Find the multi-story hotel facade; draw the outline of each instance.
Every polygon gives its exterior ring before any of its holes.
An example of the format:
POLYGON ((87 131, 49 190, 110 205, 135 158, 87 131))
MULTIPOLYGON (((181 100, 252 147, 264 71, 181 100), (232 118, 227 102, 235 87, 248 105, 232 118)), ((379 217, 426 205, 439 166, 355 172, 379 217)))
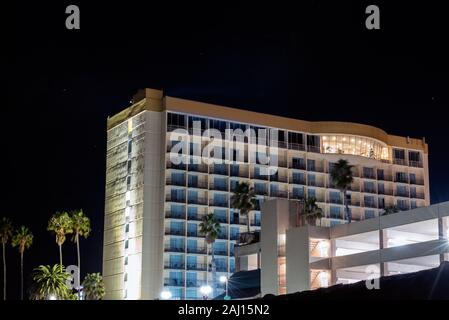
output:
MULTIPOLYGON (((206 252, 206 244, 198 226, 204 214, 213 213, 221 224, 221 231, 214 245, 216 276, 232 274, 235 269, 234 246, 242 232, 246 231, 246 219, 231 207, 230 198, 238 182, 247 181, 253 187, 260 203, 267 199, 276 198, 299 200, 307 196, 316 198, 325 215, 323 226, 344 223, 344 208, 340 192, 333 187, 329 174, 333 163, 342 158, 347 159, 353 167, 354 177, 348 196, 353 221, 377 217, 387 206, 397 206, 401 211, 429 205, 428 147, 424 140, 390 135, 378 128, 360 124, 341 122, 310 122, 231 108, 166 96, 160 90, 146 89, 136 95, 131 106, 108 119, 107 131, 106 193, 103 262, 103 272, 108 299, 158 299, 162 291, 170 291, 174 299, 200 299, 199 287, 212 281, 212 274, 206 270, 211 258, 206 252), (212 131, 223 133, 223 140, 219 149, 227 149, 222 153, 216 152, 216 144, 210 152, 195 152, 207 149, 215 139, 210 137, 212 131), (242 144, 233 143, 235 136, 225 134, 231 129, 244 131, 242 144), (172 150, 180 141, 189 147, 180 152, 172 150), (271 162, 259 161, 266 150, 271 162), (243 157, 234 162, 238 150, 243 150, 243 157), (172 160, 179 156, 184 160, 180 163, 172 160), (237 152, 226 152, 235 148, 237 152), (225 157, 231 153, 231 160, 225 157)), ((253 231, 260 228, 260 213, 258 205, 249 218, 253 231)))

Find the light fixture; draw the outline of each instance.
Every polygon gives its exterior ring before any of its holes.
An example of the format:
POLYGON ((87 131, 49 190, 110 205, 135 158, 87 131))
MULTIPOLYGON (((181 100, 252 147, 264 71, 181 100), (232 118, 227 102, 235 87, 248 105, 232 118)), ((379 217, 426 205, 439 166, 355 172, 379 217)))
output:
POLYGON ((163 300, 170 300, 172 298, 172 294, 169 290, 165 290, 161 292, 160 297, 163 300))
POLYGON ((323 140, 327 140, 327 137, 325 136, 323 136, 323 140))
POLYGON ((212 287, 208 285, 205 285, 200 287, 200 293, 207 298, 208 296, 212 291, 212 287))
POLYGON ((57 297, 56 296, 52 294, 53 295, 50 295, 48 299, 51 300, 57 300, 57 297))
POLYGON ((221 277, 220 275, 219 281, 222 283, 226 283, 228 279, 227 278, 226 276, 222 275, 221 277))
POLYGON ((335 135, 334 137, 333 135, 332 140, 334 140, 335 142, 336 138, 335 135))

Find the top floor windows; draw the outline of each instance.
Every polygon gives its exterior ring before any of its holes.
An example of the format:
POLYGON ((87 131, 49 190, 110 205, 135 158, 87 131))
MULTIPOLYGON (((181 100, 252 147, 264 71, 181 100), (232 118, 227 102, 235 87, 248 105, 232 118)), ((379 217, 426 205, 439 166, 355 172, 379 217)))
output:
POLYGON ((181 114, 172 113, 168 113, 167 116, 167 127, 168 131, 172 131, 176 129, 181 128, 185 129, 186 123, 186 116, 181 114))
POLYGON ((208 122, 206 118, 204 118, 193 116, 189 116, 188 119, 188 123, 189 133, 192 134, 202 134, 208 127, 208 122))
POLYGON ((322 137, 323 154, 324 153, 347 154, 356 155, 379 160, 383 159, 386 160, 388 159, 388 147, 384 144, 376 140, 364 137, 355 136, 351 135, 326 135, 322 137))
POLYGON ((406 154, 404 149, 400 149, 394 148, 393 151, 393 163, 402 165, 406 165, 406 154))
POLYGON ((227 127, 227 123, 224 121, 217 120, 211 119, 209 121, 209 129, 214 129, 219 131, 223 136, 223 138, 226 131, 227 127))
POLYGON ((320 151, 320 136, 314 135, 307 135, 307 151, 311 152, 315 152, 319 153, 320 151))
POLYGON ((421 153, 418 151, 409 151, 408 154, 409 162, 409 166, 417 167, 421 167, 423 166, 422 164, 421 153))
POLYGON ((305 150, 305 146, 304 135, 301 133, 292 132, 288 132, 288 135, 289 149, 298 150, 305 150))

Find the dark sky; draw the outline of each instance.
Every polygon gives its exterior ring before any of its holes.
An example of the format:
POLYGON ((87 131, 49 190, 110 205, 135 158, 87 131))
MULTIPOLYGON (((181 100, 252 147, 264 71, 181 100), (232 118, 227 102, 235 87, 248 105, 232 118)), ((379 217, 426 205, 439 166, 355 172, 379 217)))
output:
MULTIPOLYGON (((359 122, 380 127, 389 133, 426 139, 430 148, 431 203, 449 200, 448 139, 449 80, 447 38, 442 11, 437 8, 381 7, 381 30, 369 31, 364 28, 364 5, 329 5, 316 1, 311 5, 300 7, 265 8, 249 11, 216 9, 214 14, 173 12, 157 6, 148 11, 137 5, 111 5, 97 8, 81 4, 81 31, 69 31, 64 28, 64 5, 16 8, 10 50, 2 51, 1 56, 6 63, 8 102, 2 106, 2 166, 5 177, 1 215, 9 216, 15 223, 28 225, 35 234, 35 244, 25 256, 26 274, 40 264, 57 263, 58 251, 54 239, 46 230, 48 218, 57 210, 83 208, 92 220, 92 235, 81 243, 84 272, 101 272, 105 166, 106 118, 127 106, 132 95, 137 89, 146 87, 161 88, 169 95, 308 120, 334 120, 359 122)), ((8 247, 9 296, 17 298, 19 258, 17 253, 8 247)), ((64 264, 75 264, 76 250, 72 242, 64 244, 64 264)))

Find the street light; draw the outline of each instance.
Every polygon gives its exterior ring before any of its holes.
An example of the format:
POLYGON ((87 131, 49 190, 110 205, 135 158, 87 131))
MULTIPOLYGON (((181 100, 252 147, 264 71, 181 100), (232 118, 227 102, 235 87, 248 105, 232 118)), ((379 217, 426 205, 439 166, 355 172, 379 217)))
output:
POLYGON ((203 299, 206 300, 208 299, 208 295, 212 292, 212 287, 208 285, 204 285, 206 286, 201 286, 200 289, 200 293, 203 295, 203 299))
POLYGON ((160 297, 163 300, 170 300, 172 297, 172 293, 170 291, 166 290, 165 290, 161 292, 160 297))
POLYGON ((57 297, 54 295, 50 295, 49 298, 49 300, 57 300, 57 297))
POLYGON ((225 284, 225 295, 224 300, 230 300, 230 296, 228 294, 228 278, 226 276, 222 275, 223 276, 220 276, 219 280, 220 282, 225 284))

